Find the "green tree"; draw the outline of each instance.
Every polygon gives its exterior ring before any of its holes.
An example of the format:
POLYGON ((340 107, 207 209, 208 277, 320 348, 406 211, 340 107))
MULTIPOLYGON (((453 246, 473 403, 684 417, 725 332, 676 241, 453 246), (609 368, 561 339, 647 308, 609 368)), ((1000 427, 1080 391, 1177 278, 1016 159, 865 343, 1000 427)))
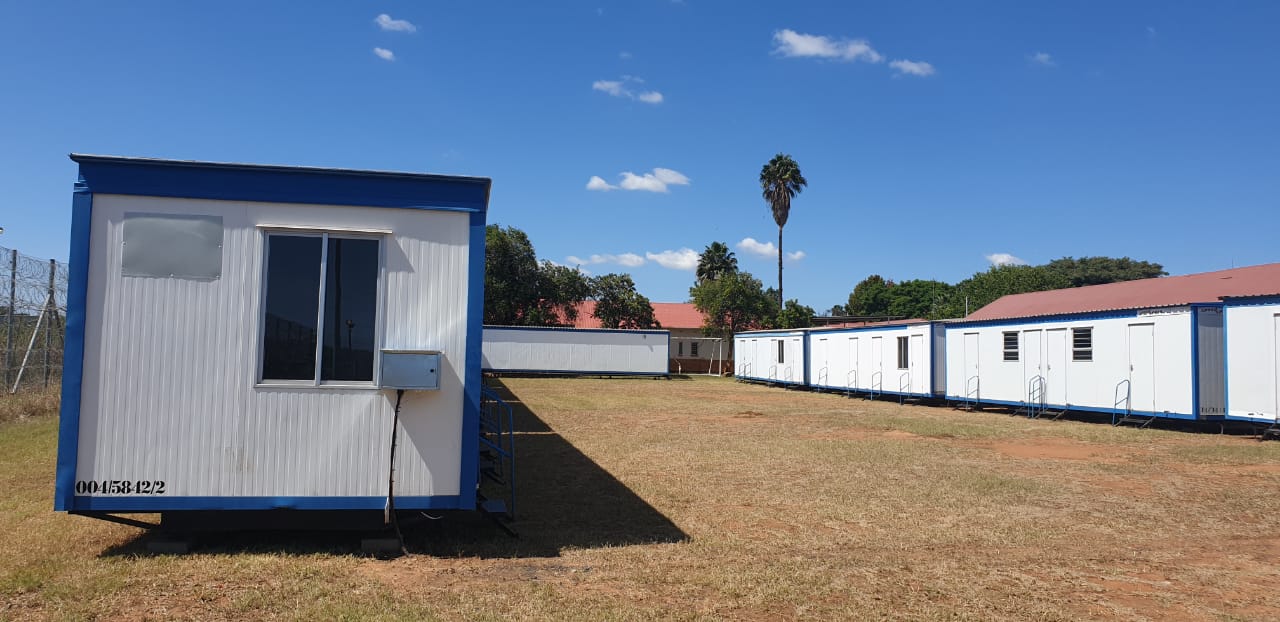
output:
POLYGON ((716 241, 707 246, 700 255, 696 273, 696 283, 701 283, 708 280, 713 280, 724 274, 738 271, 737 259, 734 254, 724 243, 716 241))
POLYGON ((807 186, 807 180, 802 176, 800 168, 790 155, 779 153, 761 168, 760 181, 763 197, 770 206, 774 220, 778 227, 778 296, 776 300, 780 311, 783 305, 783 247, 782 240, 783 228, 788 220, 792 199, 807 186))
POLYGON ((888 281, 879 275, 870 275, 857 284, 849 296, 845 309, 849 315, 858 316, 884 316, 890 314, 890 290, 894 285, 892 281, 888 281))
POLYGON ((788 329, 807 328, 812 326, 815 313, 814 309, 808 306, 800 304, 796 298, 786 301, 783 310, 779 313, 776 324, 778 328, 788 329))
POLYGON ((1064 257, 1049 262, 1044 267, 1060 273, 1068 279, 1071 287, 1076 287, 1158 277, 1168 275, 1161 264, 1151 262, 1134 260, 1128 257, 1117 258, 1107 257, 1082 257, 1078 259, 1071 257, 1064 257))
POLYGON ((732 336, 735 332, 764 327, 766 318, 776 315, 775 301, 766 294, 760 280, 745 272, 732 272, 714 280, 706 281, 690 289, 690 295, 696 308, 702 313, 705 319, 703 329, 704 335, 724 338, 732 343, 732 336))
POLYGON ((533 303, 527 316, 527 325, 573 325, 578 317, 578 306, 580 302, 591 297, 593 292, 590 280, 580 271, 574 268, 553 264, 549 261, 543 261, 540 267, 537 280, 537 298, 533 303))
POLYGON ((835 317, 846 315, 846 310, 844 306, 837 304, 832 307, 828 312, 828 316, 835 317))
POLYGON ((592 287, 596 304, 594 315, 605 328, 639 329, 660 327, 654 316, 654 312, 649 299, 638 292, 630 275, 622 274, 607 274, 592 279, 592 287))
POLYGON ((965 317, 966 299, 970 313, 1006 295, 1067 288, 1071 286, 1069 278, 1059 271, 1050 269, 1046 266, 1007 266, 995 266, 984 272, 980 272, 957 284, 954 288, 950 302, 942 309, 942 317, 956 318, 965 317))
POLYGON ((484 324, 496 325, 522 325, 527 323, 529 311, 537 305, 539 267, 533 247, 524 231, 513 227, 504 227, 494 224, 486 226, 486 249, 484 324))
POLYGON ((915 279, 896 283, 889 291, 888 315, 911 318, 938 319, 950 303, 953 286, 940 281, 915 279))

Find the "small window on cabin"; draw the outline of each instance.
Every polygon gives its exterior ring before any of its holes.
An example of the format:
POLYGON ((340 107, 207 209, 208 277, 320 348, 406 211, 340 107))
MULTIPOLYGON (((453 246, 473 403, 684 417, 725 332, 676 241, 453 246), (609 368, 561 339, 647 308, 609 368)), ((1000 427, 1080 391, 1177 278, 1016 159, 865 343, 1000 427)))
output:
POLYGON ((380 266, 380 240, 371 238, 342 237, 322 233, 318 234, 269 234, 267 238, 267 258, 262 355, 262 376, 263 381, 290 380, 368 382, 373 380, 376 337, 377 298, 380 266))
POLYGON ((1019 337, 1018 332, 1012 331, 1003 333, 1003 361, 1019 361, 1019 337))
POLYGON ((1072 331, 1073 342, 1072 347, 1072 361, 1092 361, 1092 327, 1087 328, 1073 328, 1072 331))
POLYGON ((678 342, 678 356, 683 357, 684 353, 684 342, 678 342))
POLYGON ((692 357, 698 357, 698 342, 691 342, 691 348, 690 352, 692 357))
POLYGON ((777 342, 778 347, 777 350, 777 363, 782 364, 785 362, 784 351, 785 343, 781 340, 777 342))
POLYGON ((908 337, 897 337, 897 369, 904 370, 909 368, 909 360, 908 337))

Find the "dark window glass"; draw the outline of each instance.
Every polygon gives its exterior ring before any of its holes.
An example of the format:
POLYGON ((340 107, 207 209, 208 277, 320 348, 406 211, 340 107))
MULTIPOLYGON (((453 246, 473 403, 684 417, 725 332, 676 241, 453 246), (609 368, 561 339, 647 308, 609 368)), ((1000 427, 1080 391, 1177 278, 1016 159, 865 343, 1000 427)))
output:
POLYGON ((778 356, 777 361, 780 365, 785 362, 784 357, 784 346, 785 346, 784 342, 780 340, 778 343, 778 356))
POLYGON ((684 342, 678 342, 678 356, 683 356, 684 352, 684 342))
POLYGON ((696 357, 698 356, 698 342, 691 342, 691 356, 696 357))
POLYGON ((908 337, 897 337, 897 365, 898 369, 908 369, 909 365, 908 342, 908 337))
POLYGON ((315 356, 321 261, 322 237, 271 235, 268 240, 267 289, 266 293, 263 356, 263 378, 275 380, 312 380, 315 376, 315 356))
POLYGON ((1073 361, 1092 361, 1092 328, 1074 328, 1073 331, 1073 361))
POLYGON ((1019 356, 1018 348, 1019 344, 1017 332, 1003 332, 1003 361, 1019 361, 1019 356))
POLYGON ((379 263, 379 242, 371 239, 346 239, 329 236, 326 266, 325 303, 321 380, 372 381, 375 344, 376 309, 379 263))

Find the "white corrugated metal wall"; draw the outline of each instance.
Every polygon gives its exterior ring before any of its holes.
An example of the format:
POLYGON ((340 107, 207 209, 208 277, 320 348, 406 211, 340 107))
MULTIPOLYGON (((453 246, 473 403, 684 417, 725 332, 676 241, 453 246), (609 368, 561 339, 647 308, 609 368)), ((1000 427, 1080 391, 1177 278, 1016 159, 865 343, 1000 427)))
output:
POLYGON ((482 368, 487 371, 506 372, 663 375, 668 373, 668 358, 669 335, 668 331, 575 329, 547 329, 527 327, 507 327, 485 326, 483 334, 483 351, 482 368))
POLYGON ((1280 409, 1280 302, 1268 304, 1229 304, 1225 309, 1226 331, 1226 372, 1228 417, 1269 422, 1275 422, 1280 409))
POLYGON ((102 310, 88 315, 77 480, 164 480, 170 496, 385 496, 393 394, 372 388, 257 387, 264 225, 391 230, 384 243, 383 348, 440 349, 444 355, 439 391, 406 394, 401 416, 402 429, 396 467, 398 496, 458 495, 468 283, 468 213, 455 212, 94 195, 87 308, 102 310), (121 276, 122 223, 124 212, 221 215, 224 225, 222 278, 211 281, 121 276))

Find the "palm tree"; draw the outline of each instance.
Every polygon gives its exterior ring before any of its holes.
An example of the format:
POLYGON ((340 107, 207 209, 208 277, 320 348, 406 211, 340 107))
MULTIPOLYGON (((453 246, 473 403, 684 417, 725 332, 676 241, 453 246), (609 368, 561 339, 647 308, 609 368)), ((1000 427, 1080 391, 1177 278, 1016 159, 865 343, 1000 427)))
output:
POLYGON ((725 244, 717 241, 707 246, 699 258, 696 275, 696 280, 699 284, 710 280, 714 280, 724 275, 738 271, 737 259, 725 244))
POLYGON ((778 301, 780 310, 783 302, 782 283, 783 257, 782 240, 783 228, 788 220, 792 198, 807 186, 807 182, 802 175, 797 163, 789 155, 778 153, 762 169, 760 176, 763 197, 771 208, 773 217, 779 228, 778 239, 778 301))

